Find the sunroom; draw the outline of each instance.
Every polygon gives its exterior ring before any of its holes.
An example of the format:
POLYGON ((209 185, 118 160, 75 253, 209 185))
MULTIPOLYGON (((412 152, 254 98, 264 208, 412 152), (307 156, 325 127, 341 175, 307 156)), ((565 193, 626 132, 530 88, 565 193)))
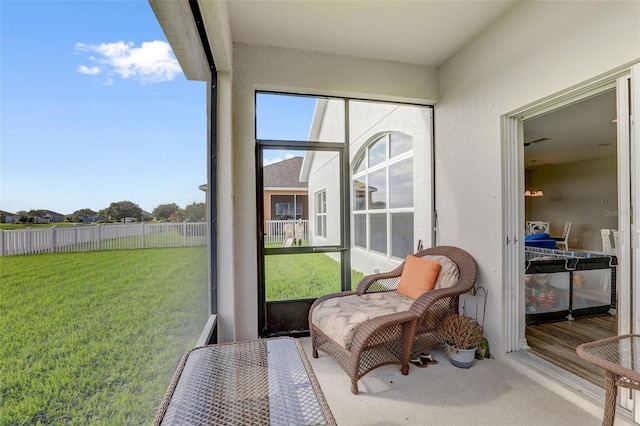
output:
MULTIPOLYGON (((632 208, 640 192, 633 143, 640 135, 631 118, 640 105, 640 7, 637 1, 587 2, 481 1, 473 2, 175 1, 149 1, 188 79, 207 82, 209 131, 210 308, 216 328, 209 330, 210 341, 229 342, 281 335, 306 336, 308 306, 324 293, 350 289, 359 275, 391 269, 420 247, 451 245, 463 248, 475 258, 479 269, 477 286, 485 289, 484 331, 495 359, 580 407, 600 417, 603 387, 530 349, 525 299, 525 221, 546 220, 557 234, 568 219, 581 225, 572 227, 573 250, 602 254, 599 237, 601 229, 617 229, 616 272, 609 288, 614 309, 607 311, 611 336, 636 332, 640 326, 639 292, 635 290, 637 264, 632 208), (264 241, 264 190, 261 171, 269 158, 304 157, 299 180, 307 183, 308 223, 301 246, 287 247, 264 241), (311 255, 329 256, 338 265, 331 288, 315 288, 284 300, 271 292, 275 258, 298 262, 311 255), (581 140, 573 152, 594 152, 590 157, 573 156, 560 165, 545 159, 561 158, 559 136, 535 133, 559 123, 564 130, 587 125, 560 119, 562 110, 603 98, 610 108, 598 107, 605 140, 581 140), (524 196, 534 172, 536 181, 565 191, 545 192, 545 208, 531 207, 536 200, 524 196), (306 108, 308 112, 303 133, 288 132, 287 120, 306 108), (580 171, 544 175, 550 169, 580 171), (600 190, 592 182, 610 178, 600 190), (569 208, 582 201, 580 210, 569 208), (604 170, 602 179, 593 173, 604 170)), ((640 422, 639 398, 632 391, 620 390, 618 415, 640 422)))

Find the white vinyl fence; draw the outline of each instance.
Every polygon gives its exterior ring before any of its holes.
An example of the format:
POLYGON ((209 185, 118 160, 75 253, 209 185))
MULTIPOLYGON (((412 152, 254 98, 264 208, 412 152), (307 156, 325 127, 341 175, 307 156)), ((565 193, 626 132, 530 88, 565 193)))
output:
POLYGON ((290 225, 294 230, 297 223, 302 223, 304 230, 303 235, 304 233, 303 241, 309 241, 309 220, 266 220, 264 229, 265 235, 265 244, 274 243, 283 243, 285 236, 285 225, 290 225))
POLYGON ((0 256, 17 255, 54 252, 73 252, 124 249, 201 246, 206 246, 207 238, 207 222, 199 223, 168 223, 112 224, 84 225, 14 230, 0 230, 0 256))

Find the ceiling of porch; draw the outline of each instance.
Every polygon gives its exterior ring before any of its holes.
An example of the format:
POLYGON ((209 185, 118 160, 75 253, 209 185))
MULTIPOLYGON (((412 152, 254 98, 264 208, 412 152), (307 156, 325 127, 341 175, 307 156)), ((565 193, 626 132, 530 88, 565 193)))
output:
MULTIPOLYGON (((299 49, 350 56, 402 62, 439 67, 515 4, 518 0, 484 1, 411 1, 398 0, 376 1, 308 1, 228 0, 229 21, 233 42, 299 49)), ((615 154, 615 125, 610 124, 615 115, 615 93, 613 92, 529 121, 526 125, 528 140, 545 139, 525 146, 525 164, 529 165, 531 159, 537 159, 539 165, 572 162, 615 154)))
MULTIPOLYGON (((510 8, 517 4, 520 0, 471 0, 467 1, 439 0, 420 0, 416 1, 396 0, 373 1, 351 0, 226 0, 226 5, 231 42, 288 48, 365 58, 403 62, 438 68, 494 23, 510 8)), ((525 142, 536 141, 525 148, 525 164, 530 166, 530 159, 536 159, 538 165, 579 161, 615 153, 616 127, 610 122, 615 116, 614 92, 531 120, 526 125, 525 142)), ((217 14, 214 2, 199 1, 206 19, 217 14)), ((191 43, 185 43, 182 47, 173 45, 174 49, 192 52, 191 43)), ((156 0, 151 0, 152 5, 166 4, 156 0)), ((179 57, 185 57, 183 52, 178 51, 179 57)))
POLYGON ((517 1, 515 0, 483 1, 410 1, 397 0, 377 1, 307 1, 229 0, 227 4, 233 42, 299 49, 382 60, 397 61, 438 67, 480 33, 517 1))

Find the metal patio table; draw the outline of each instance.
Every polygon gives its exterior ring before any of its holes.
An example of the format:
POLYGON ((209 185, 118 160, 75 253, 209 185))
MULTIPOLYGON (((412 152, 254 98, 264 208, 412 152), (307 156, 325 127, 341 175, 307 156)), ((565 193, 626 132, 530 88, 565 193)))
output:
POLYGON ((334 425, 335 421, 301 345, 295 338, 281 337, 198 347, 185 354, 180 362, 154 420, 154 425, 334 425))
POLYGON ((616 406, 617 386, 633 389, 640 390, 640 335, 628 334, 604 339, 579 345, 576 350, 579 357, 606 370, 606 390, 603 426, 610 426, 614 424, 616 406))

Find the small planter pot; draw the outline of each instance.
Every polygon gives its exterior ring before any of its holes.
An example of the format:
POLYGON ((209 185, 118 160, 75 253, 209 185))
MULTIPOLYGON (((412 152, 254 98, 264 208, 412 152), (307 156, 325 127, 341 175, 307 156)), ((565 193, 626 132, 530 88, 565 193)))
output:
POLYGON ((460 349, 456 352, 453 348, 448 348, 450 362, 453 365, 460 368, 470 368, 474 361, 477 348, 469 349, 460 349))

